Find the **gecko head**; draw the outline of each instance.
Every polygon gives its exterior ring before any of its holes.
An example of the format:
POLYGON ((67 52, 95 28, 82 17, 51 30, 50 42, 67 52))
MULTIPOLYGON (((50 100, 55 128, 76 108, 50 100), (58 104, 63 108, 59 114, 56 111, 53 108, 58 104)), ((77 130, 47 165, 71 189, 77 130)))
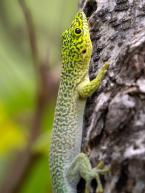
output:
POLYGON ((92 51, 92 43, 90 39, 90 37, 88 23, 87 19, 83 11, 79 11, 75 17, 69 28, 62 34, 62 58, 63 72, 71 75, 79 81, 85 76, 88 70, 92 51))

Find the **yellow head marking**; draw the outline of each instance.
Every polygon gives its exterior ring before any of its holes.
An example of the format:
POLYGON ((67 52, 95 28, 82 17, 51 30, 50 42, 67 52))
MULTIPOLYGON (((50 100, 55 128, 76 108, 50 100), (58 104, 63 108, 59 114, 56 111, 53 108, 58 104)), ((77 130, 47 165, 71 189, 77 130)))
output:
POLYGON ((89 62, 91 57, 92 49, 92 44, 90 38, 88 23, 85 15, 83 11, 80 11, 76 16, 73 21, 69 28, 62 34, 62 55, 63 73, 67 73, 67 75, 69 74, 75 78, 73 79, 77 79, 79 83, 79 80, 87 73, 88 69, 89 62))

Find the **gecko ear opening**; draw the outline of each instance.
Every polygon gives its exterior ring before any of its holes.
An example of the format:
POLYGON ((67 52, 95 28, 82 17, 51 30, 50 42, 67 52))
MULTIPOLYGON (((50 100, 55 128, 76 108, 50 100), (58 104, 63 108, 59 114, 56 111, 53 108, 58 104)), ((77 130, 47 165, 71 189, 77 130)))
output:
POLYGON ((86 49, 85 48, 82 52, 82 54, 85 54, 86 53, 86 49))

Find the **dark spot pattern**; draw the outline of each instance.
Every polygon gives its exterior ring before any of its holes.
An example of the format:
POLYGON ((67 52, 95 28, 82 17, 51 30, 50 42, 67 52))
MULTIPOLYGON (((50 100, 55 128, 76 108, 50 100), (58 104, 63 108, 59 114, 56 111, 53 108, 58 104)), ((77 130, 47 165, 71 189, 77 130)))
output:
MULTIPOLYGON (((53 188, 55 193, 73 193, 73 192, 68 185, 65 176, 66 167, 70 164, 75 156, 79 153, 81 148, 82 132, 82 127, 77 124, 80 123, 80 112, 78 100, 77 86, 84 78, 88 72, 90 59, 91 58, 92 48, 87 20, 85 15, 81 10, 76 16, 74 20, 70 26, 62 35, 62 53, 61 51, 62 59, 62 67, 61 78, 55 113, 53 128, 53 132, 51 145, 50 158, 50 167, 51 171, 53 188)), ((82 113, 81 119, 83 119, 83 113, 84 109, 85 101, 82 101, 81 111, 82 113)))

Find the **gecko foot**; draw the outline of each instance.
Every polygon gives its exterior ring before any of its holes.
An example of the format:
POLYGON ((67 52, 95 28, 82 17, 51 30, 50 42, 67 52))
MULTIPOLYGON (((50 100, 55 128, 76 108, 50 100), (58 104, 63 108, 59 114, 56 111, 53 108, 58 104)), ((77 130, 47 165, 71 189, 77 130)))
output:
MULTIPOLYGON (((96 193, 102 193, 104 191, 103 188, 100 178, 100 175, 105 175, 109 174, 110 170, 110 167, 105 166, 104 162, 102 161, 101 160, 95 168, 93 168, 91 173, 92 173, 91 177, 88 177, 91 179, 92 178, 96 179, 97 185, 96 193)), ((86 184, 86 189, 88 193, 89 193, 91 188, 90 184, 90 180, 88 180, 88 182, 86 184)))
POLYGON ((102 184, 100 180, 100 174, 103 175, 109 174, 110 170, 110 167, 106 166, 105 165, 103 161, 100 161, 96 167, 95 169, 94 167, 94 169, 96 173, 96 177, 97 185, 96 193, 102 193, 103 192, 103 188, 102 184))
POLYGON ((110 169, 108 169, 110 168, 105 166, 104 162, 100 161, 96 167, 94 168, 93 169, 90 163, 90 160, 88 158, 84 153, 81 153, 77 156, 76 156, 68 169, 67 173, 67 177, 70 184, 74 184, 76 179, 80 179, 79 178, 80 175, 86 182, 86 188, 87 192, 90 192, 91 188, 91 181, 94 179, 96 179, 97 183, 97 188, 96 193, 102 193, 103 191, 103 187, 100 179, 100 175, 104 175, 108 174, 110 169))

